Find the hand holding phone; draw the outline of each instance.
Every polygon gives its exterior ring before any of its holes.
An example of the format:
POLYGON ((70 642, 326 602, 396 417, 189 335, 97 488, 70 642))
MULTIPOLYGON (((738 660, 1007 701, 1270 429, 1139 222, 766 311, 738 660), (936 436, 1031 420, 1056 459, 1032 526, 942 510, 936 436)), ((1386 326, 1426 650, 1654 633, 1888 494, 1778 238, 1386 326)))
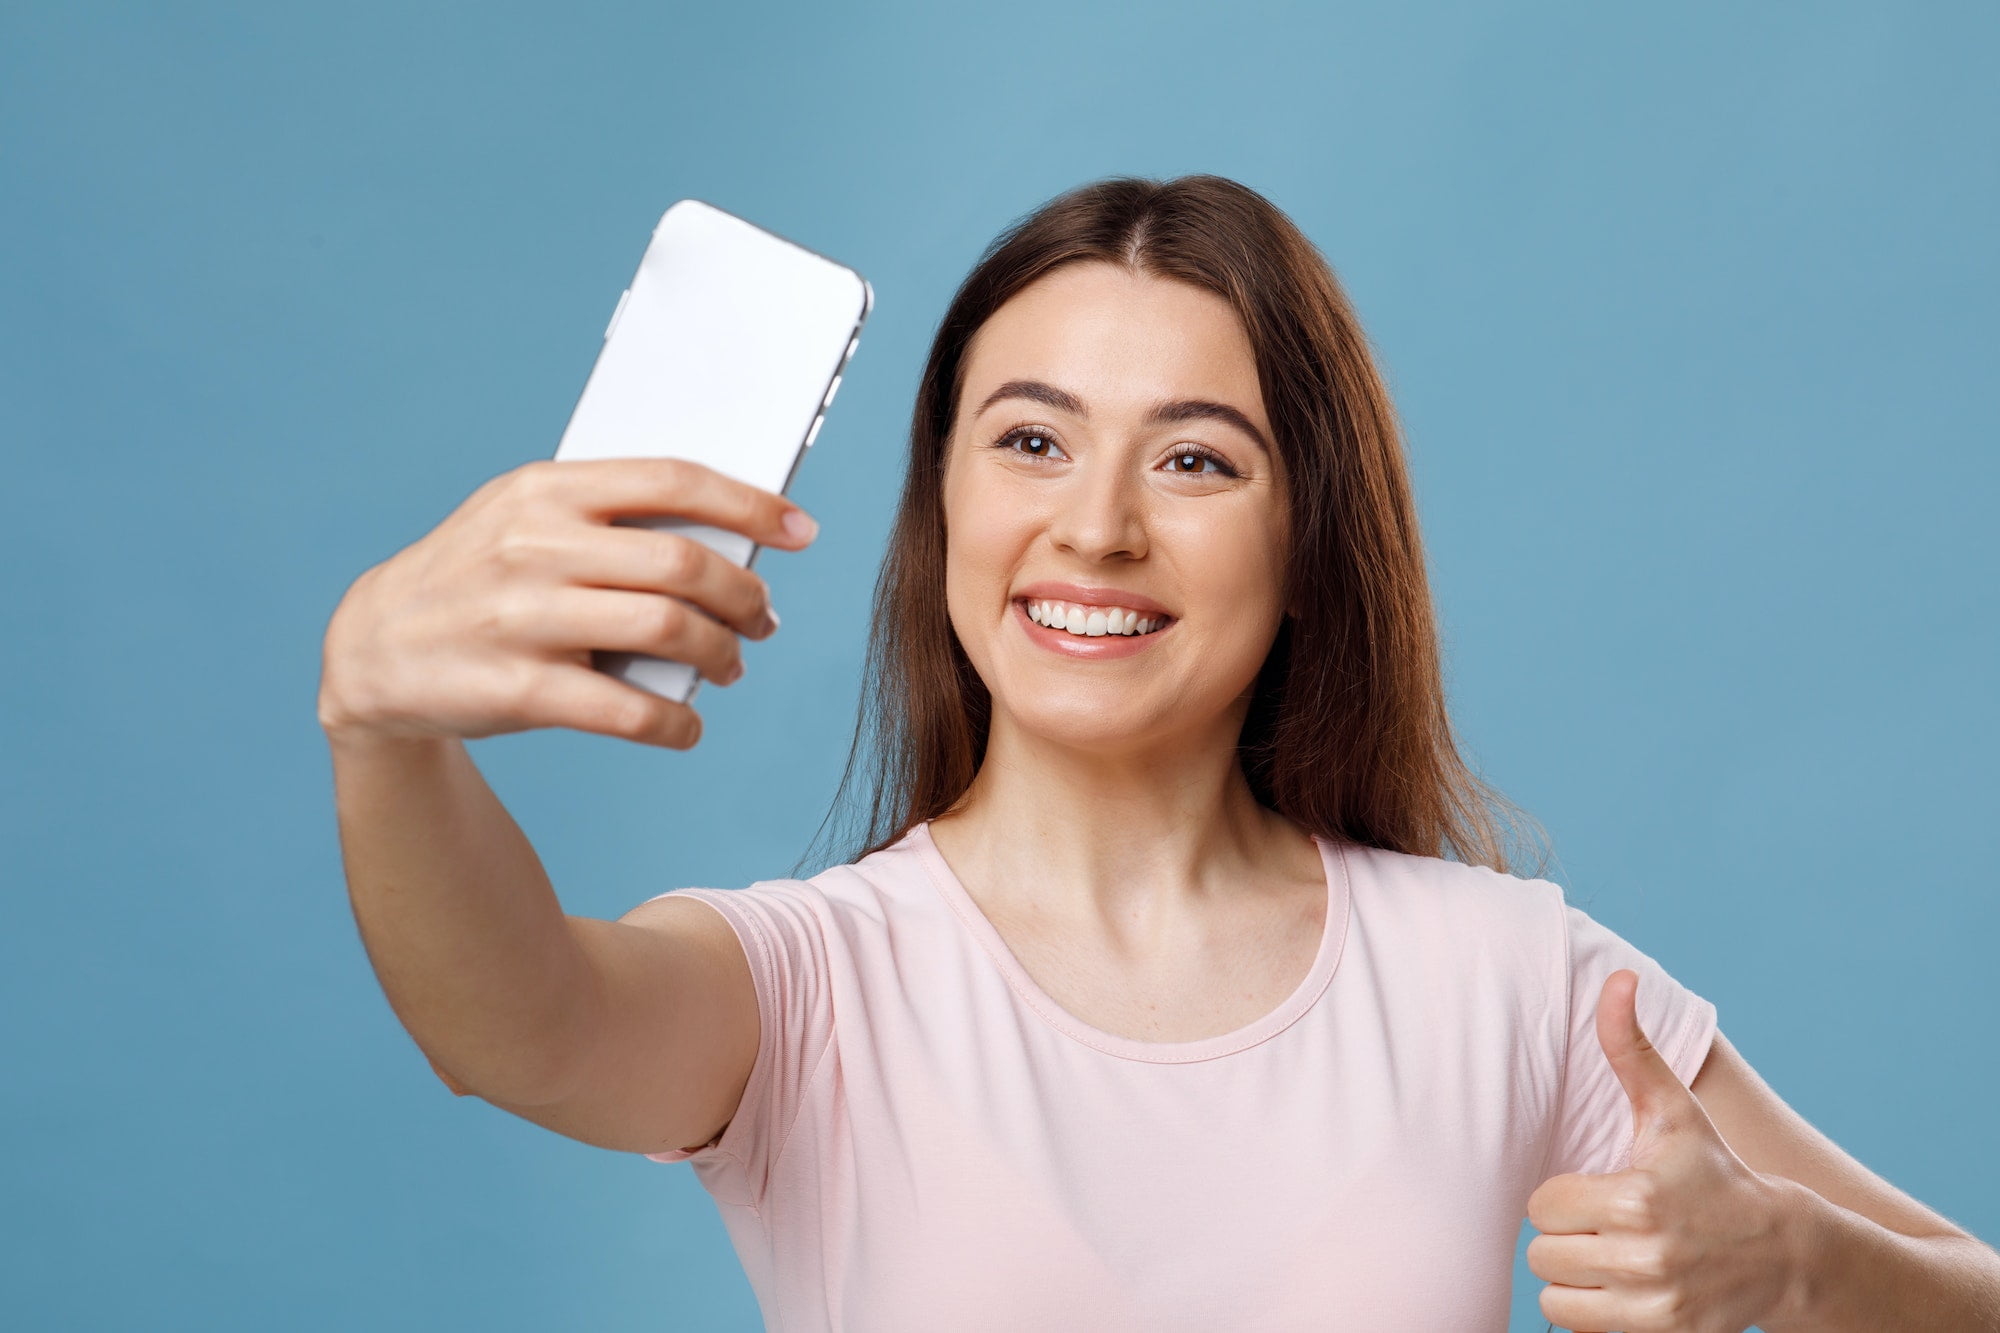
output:
POLYGON ((611 524, 614 514, 660 517, 730 533, 742 542, 801 549, 811 541, 786 522, 805 513, 783 498, 688 459, 610 459, 529 463, 485 483, 429 534, 357 579, 334 612, 324 643, 319 715, 327 730, 385 736, 473 738, 543 727, 566 727, 685 750, 699 740, 702 720, 689 704, 640 690, 592 668, 593 649, 612 649, 673 659, 724 685, 741 676, 740 635, 762 640, 775 630, 768 589, 760 577, 688 535, 611 524))
POLYGON ((557 725, 683 749, 698 741, 701 721, 690 705, 701 678, 728 685, 741 675, 740 634, 761 640, 776 629, 767 586, 750 568, 763 544, 799 550, 811 540, 785 521, 817 527, 782 495, 817 433, 873 300, 861 275, 707 204, 685 199, 667 210, 612 321, 554 460, 526 464, 483 485, 427 536, 361 576, 341 600, 326 634, 319 705, 323 726, 352 734, 470 738, 557 725))
MULTIPOLYGON (((872 289, 857 272, 704 202, 688 199, 669 207, 657 227, 631 284, 614 309, 600 353, 555 454, 558 460, 651 457, 684 458, 773 493, 787 490, 832 401, 872 303, 872 289)), ((628 683, 680 702, 689 702, 699 685, 696 664, 641 653, 603 651, 596 665, 628 683)), ((735 532, 678 517, 622 516, 616 522, 684 535, 747 570, 754 562, 757 542, 735 532)))

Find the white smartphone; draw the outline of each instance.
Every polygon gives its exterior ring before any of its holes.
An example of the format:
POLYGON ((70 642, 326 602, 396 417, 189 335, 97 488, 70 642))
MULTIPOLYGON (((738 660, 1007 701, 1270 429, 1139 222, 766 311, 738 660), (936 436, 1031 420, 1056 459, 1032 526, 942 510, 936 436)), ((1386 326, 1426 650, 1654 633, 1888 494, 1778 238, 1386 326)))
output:
MULTIPOLYGON (((872 288, 858 272, 703 201, 685 198, 667 209, 605 331, 604 342, 556 451, 555 458, 664 457, 692 459, 757 487, 784 494, 820 428, 872 304, 872 288)), ((594 666, 628 683, 674 701, 689 702, 700 685, 690 664, 633 653, 597 651, 594 666)), ((614 518, 617 524, 680 533, 748 569, 760 547, 742 534, 671 515, 614 518)))

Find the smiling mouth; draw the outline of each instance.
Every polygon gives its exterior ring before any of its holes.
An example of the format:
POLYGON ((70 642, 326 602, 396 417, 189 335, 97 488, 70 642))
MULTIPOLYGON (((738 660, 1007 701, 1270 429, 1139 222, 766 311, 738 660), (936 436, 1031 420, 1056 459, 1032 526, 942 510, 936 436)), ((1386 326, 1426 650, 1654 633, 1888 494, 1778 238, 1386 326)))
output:
POLYGON ((1062 631, 1077 637, 1139 637, 1158 632, 1173 622, 1173 617, 1161 614, 1144 614, 1132 609, 1113 606, 1096 606, 1050 599, 1019 599, 1030 620, 1051 629, 1062 631))

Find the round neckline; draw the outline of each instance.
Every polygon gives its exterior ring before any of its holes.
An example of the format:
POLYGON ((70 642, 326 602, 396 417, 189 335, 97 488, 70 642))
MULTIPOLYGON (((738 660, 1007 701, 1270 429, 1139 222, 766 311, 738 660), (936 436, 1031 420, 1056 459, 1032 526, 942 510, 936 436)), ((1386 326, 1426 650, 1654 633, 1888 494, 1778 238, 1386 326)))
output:
POLYGON ((1314 834, 1327 890, 1326 914, 1317 952, 1305 977, 1285 999, 1261 1017, 1234 1031, 1188 1041, 1151 1042, 1105 1031, 1078 1018, 1062 1006, 1035 981, 947 863, 931 835, 929 820, 915 824, 905 838, 914 846, 935 887, 996 966, 1018 997, 1050 1027, 1089 1047, 1122 1059, 1164 1064, 1192 1063, 1226 1056, 1263 1043, 1289 1027, 1310 1010, 1333 979, 1347 934, 1351 898, 1345 850, 1339 845, 1314 834))

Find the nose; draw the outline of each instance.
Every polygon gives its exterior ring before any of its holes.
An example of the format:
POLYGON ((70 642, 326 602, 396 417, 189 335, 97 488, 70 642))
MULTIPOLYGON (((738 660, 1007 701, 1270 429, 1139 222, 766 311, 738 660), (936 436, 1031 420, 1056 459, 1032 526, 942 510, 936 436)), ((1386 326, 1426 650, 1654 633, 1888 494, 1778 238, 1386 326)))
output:
POLYGON ((1143 482, 1127 467, 1112 463, 1117 454, 1106 450, 1097 467, 1079 466, 1063 486, 1050 521, 1049 536, 1055 545, 1078 556, 1081 560, 1096 562, 1120 557, 1137 558, 1145 556, 1147 544, 1143 482))

